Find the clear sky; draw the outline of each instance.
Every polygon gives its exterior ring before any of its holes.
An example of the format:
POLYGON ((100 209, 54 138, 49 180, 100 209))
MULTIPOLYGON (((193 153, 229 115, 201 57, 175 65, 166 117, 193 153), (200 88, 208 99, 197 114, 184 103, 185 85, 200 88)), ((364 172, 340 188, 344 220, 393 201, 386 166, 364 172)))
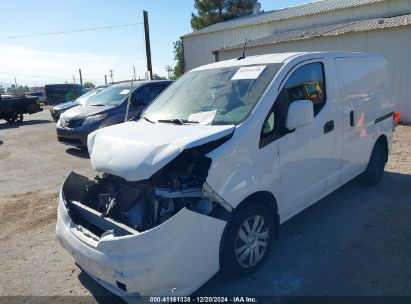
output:
MULTIPOLYGON (((165 65, 174 65, 172 44, 182 35, 192 32, 190 25, 191 14, 194 10, 194 0, 118 0, 114 1, 104 0, 20 0, 12 1, 0 0, 0 84, 6 87, 13 83, 16 76, 18 84, 39 85, 50 83, 73 82, 73 75, 78 83, 78 69, 82 68, 83 80, 100 84, 104 83, 104 75, 109 73, 111 68, 114 72, 114 80, 129 79, 133 74, 133 65, 135 66, 137 76, 144 77, 146 68, 144 43, 143 10, 147 10, 149 15, 153 69, 158 75, 166 75, 165 65), (139 23, 129 27, 63 34, 12 39, 7 37, 100 27, 139 23)), ((267 11, 308 2, 310 0, 260 0, 263 10, 267 11)))

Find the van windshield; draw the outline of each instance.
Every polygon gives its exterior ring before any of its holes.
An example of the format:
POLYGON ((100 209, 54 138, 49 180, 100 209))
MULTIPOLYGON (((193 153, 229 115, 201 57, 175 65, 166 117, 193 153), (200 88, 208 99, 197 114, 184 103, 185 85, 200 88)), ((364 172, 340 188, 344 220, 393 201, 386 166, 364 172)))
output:
POLYGON ((184 75, 167 89, 147 108, 142 117, 152 122, 167 123, 176 123, 181 124, 185 123, 200 124, 239 124, 247 118, 283 64, 266 64, 262 65, 227 67, 189 72, 184 75))

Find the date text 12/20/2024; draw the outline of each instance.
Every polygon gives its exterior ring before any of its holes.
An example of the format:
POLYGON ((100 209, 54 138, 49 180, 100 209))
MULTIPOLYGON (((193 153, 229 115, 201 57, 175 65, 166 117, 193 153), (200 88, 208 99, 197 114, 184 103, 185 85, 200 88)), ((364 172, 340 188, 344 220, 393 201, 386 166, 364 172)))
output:
POLYGON ((192 297, 188 296, 186 297, 150 297, 149 300, 150 303, 258 303, 258 300, 254 297, 244 297, 240 296, 228 297, 200 297, 202 296, 192 297))

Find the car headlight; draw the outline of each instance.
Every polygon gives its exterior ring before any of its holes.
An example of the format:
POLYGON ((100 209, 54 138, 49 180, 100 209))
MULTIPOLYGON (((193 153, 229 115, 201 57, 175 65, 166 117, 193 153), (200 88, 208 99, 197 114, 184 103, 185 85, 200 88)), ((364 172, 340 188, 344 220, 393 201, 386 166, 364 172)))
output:
POLYGON ((101 115, 96 115, 88 117, 84 120, 82 124, 83 126, 86 125, 92 124, 97 122, 100 121, 104 120, 107 116, 107 114, 99 114, 101 115))

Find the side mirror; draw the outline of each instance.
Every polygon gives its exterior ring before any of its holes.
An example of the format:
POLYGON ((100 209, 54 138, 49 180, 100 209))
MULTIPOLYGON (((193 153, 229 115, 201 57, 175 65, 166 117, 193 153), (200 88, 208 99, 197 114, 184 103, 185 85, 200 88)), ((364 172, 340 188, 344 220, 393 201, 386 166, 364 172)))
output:
POLYGON ((286 124, 286 128, 290 131, 307 125, 311 123, 314 119, 314 110, 313 103, 309 100, 298 100, 291 103, 289 107, 287 117, 286 124))

